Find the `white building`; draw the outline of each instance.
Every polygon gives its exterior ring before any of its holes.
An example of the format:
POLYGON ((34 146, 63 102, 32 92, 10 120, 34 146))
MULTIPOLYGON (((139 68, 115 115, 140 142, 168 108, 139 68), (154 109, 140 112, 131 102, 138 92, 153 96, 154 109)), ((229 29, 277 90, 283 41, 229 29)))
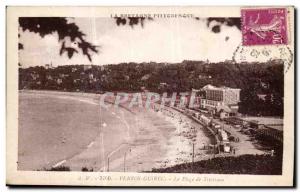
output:
POLYGON ((229 114, 232 113, 237 113, 238 109, 238 104, 240 101, 240 89, 225 87, 216 87, 211 85, 207 85, 202 88, 205 92, 206 93, 205 98, 201 99, 201 107, 213 112, 213 113, 218 112, 225 112, 229 114))

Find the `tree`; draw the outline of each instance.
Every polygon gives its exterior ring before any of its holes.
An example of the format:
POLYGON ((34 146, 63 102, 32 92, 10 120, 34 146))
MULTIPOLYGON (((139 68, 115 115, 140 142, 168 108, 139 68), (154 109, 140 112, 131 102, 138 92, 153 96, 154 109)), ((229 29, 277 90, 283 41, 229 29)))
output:
MULTIPOLYGON (((141 27, 144 27, 144 22, 146 18, 144 17, 130 17, 126 18, 122 17, 114 17, 114 18, 116 22, 117 26, 125 25, 127 24, 133 28, 135 25, 139 25, 140 23, 141 27)), ((151 17, 147 17, 148 20, 153 20, 153 18, 151 17)))
MULTIPOLYGON (((84 37, 85 35, 79 28, 75 23, 69 23, 67 19, 63 17, 19 17, 19 25, 22 30, 36 33, 42 37, 42 38, 46 35, 52 34, 56 32, 58 35, 58 40, 61 44, 60 55, 62 55, 65 51, 70 59, 74 54, 79 52, 75 48, 71 47, 67 47, 65 43, 66 37, 69 37, 72 42, 77 43, 78 48, 82 50, 83 55, 86 55, 90 61, 92 61, 91 52, 98 53, 98 46, 94 45, 90 42, 86 41, 84 37)), ((26 48, 23 44, 19 43, 19 50, 26 48)))

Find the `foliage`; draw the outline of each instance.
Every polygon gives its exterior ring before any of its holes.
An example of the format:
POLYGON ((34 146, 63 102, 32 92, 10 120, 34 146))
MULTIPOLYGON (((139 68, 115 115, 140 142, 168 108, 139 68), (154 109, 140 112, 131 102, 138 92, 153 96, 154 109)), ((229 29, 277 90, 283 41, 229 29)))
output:
POLYGON ((70 171, 70 167, 66 166, 60 166, 56 167, 52 167, 49 169, 45 169, 45 171, 70 171))
MULTIPOLYGON (((73 47, 66 47, 66 37, 70 38, 71 42, 77 44, 78 48, 81 49, 82 53, 87 56, 90 61, 92 60, 91 56, 91 52, 99 53, 97 47, 91 43, 85 40, 85 35, 79 28, 75 23, 68 23, 67 19, 63 17, 19 17, 19 24, 20 28, 24 31, 28 30, 30 32, 36 33, 42 37, 42 38, 47 35, 55 33, 59 34, 58 35, 58 39, 61 43, 60 56, 66 51, 68 56, 71 59, 74 54, 79 52, 73 47)), ((19 43, 19 49, 24 49, 23 44, 19 43)))
POLYGON ((284 78, 283 71, 283 64, 271 61, 266 63, 233 64, 232 62, 208 63, 200 61, 184 61, 181 63, 170 64, 164 63, 123 63, 116 65, 94 66, 75 65, 61 66, 51 69, 46 69, 42 67, 19 68, 19 89, 40 89, 70 91, 96 92, 111 91, 118 91, 135 92, 144 89, 158 93, 167 92, 182 92, 191 91, 192 88, 199 89, 208 84, 219 86, 224 86, 241 89, 240 113, 254 115, 262 115, 283 116, 283 82, 284 78), (260 98, 259 95, 265 95, 264 99, 260 98))
POLYGON ((93 168, 89 169, 86 167, 82 167, 81 171, 84 172, 93 172, 93 168))
POLYGON ((266 175, 282 175, 282 158, 278 156, 274 156, 272 157, 268 155, 242 155, 235 157, 232 156, 228 157, 219 157, 207 160, 204 160, 193 163, 186 163, 173 166, 173 167, 157 169, 153 169, 152 172, 167 173, 198 173, 221 174, 243 174, 266 175))

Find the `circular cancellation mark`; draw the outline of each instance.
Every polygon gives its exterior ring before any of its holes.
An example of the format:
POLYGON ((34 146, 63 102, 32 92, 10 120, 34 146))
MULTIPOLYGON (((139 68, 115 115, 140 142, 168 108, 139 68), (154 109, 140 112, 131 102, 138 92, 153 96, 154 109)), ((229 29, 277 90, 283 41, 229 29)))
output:
POLYGON ((240 44, 235 50, 233 54, 232 60, 236 63, 253 62, 265 62, 273 60, 276 61, 283 62, 284 66, 284 73, 287 73, 291 66, 293 61, 293 53, 291 49, 286 45, 282 45, 254 46, 243 46, 240 44))

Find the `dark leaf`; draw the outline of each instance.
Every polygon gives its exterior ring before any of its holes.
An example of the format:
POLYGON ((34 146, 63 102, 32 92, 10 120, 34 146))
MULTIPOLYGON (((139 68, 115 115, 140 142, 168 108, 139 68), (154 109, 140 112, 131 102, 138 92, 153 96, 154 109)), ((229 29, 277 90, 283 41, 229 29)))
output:
POLYGON ((219 33, 220 31, 220 27, 221 26, 217 25, 213 27, 212 26, 212 31, 215 33, 219 33))
MULTIPOLYGON (((91 62, 91 57, 89 51, 96 52, 94 53, 98 53, 97 46, 93 45, 90 43, 85 41, 84 38, 85 35, 79 28, 75 23, 68 23, 68 20, 64 17, 20 17, 19 20, 19 24, 23 31, 29 30, 27 31, 31 32, 36 33, 43 37, 50 34, 57 33, 58 35, 58 39, 59 41, 63 40, 67 37, 69 37, 72 42, 75 42, 77 38, 78 39, 85 45, 78 47, 82 49, 82 51, 88 58, 91 62)), ((68 51, 68 57, 71 58, 74 54, 79 52, 77 50, 73 48, 69 48, 65 47, 65 41, 63 41, 62 44, 59 54, 62 55, 64 51, 68 51)), ((20 50, 20 46, 19 44, 19 48, 20 50)))
POLYGON ((19 43, 18 44, 18 49, 20 50, 24 49, 23 44, 19 43))

